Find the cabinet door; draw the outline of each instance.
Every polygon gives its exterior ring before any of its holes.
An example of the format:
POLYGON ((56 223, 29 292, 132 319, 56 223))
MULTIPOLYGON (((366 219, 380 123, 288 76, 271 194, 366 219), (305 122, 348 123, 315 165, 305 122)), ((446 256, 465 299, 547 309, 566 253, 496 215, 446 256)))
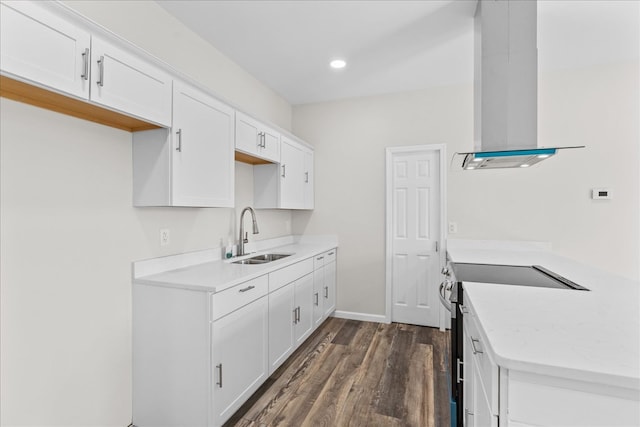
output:
POLYGON ((295 333, 295 339, 296 347, 304 341, 311 333, 313 326, 313 308, 312 304, 313 290, 313 274, 309 274, 295 281, 295 305, 298 310, 297 322, 294 327, 295 333))
POLYGON ((93 36, 91 42, 92 47, 91 74, 91 100, 106 107, 156 123, 167 127, 171 127, 171 109, 172 81, 169 75, 160 69, 132 54, 100 38, 93 36))
POLYGON ((281 142, 280 186, 280 208, 289 209, 300 209, 304 207, 304 182, 303 167, 304 157, 301 149, 284 138, 281 142))
POLYGON ((89 96, 89 78, 90 34, 41 7, 34 2, 11 1, 0 3, 0 66, 4 74, 61 92, 85 99, 89 96))
POLYGON ((490 427, 498 427, 498 418, 492 414, 491 406, 483 385, 480 373, 480 367, 477 363, 473 363, 472 371, 467 376, 473 376, 473 420, 475 426, 490 427))
POLYGON ((304 209, 314 209, 314 152, 306 150, 304 152, 304 209))
POLYGON ((236 128, 235 145, 236 149, 250 154, 259 155, 258 149, 261 142, 259 126, 257 122, 249 117, 239 112, 236 112, 236 120, 235 124, 236 128))
POLYGON ((172 206, 234 207, 234 144, 233 139, 234 109, 188 85, 176 82, 173 95, 173 137, 174 141, 172 153, 172 206))
POLYGON ((214 425, 222 425, 268 377, 268 297, 265 296, 249 304, 212 323, 212 361, 214 420, 214 425))
POLYGON ((294 342, 293 331, 296 313, 294 311, 294 283, 290 284, 280 288, 269 294, 269 374, 271 374, 282 364, 293 351, 294 342))
POLYGON ((313 295, 313 318, 314 328, 318 326, 322 322, 324 313, 324 283, 325 283, 324 266, 317 268, 313 273, 314 280, 313 295))
POLYGON ((262 134, 262 141, 259 152, 261 157, 274 162, 279 162, 280 160, 281 153, 280 134, 273 130, 263 126, 261 130, 262 134))
POLYGON ((323 303, 324 307, 324 318, 332 314, 336 307, 336 284, 337 280, 336 262, 331 262, 324 265, 324 284, 323 295, 324 299, 323 303))
POLYGON ((463 357, 464 363, 462 367, 463 372, 461 376, 464 378, 463 385, 463 409, 464 417, 463 422, 465 427, 478 425, 475 422, 474 402, 475 403, 475 381, 476 376, 474 372, 474 359, 471 350, 472 347, 468 329, 467 330, 466 323, 463 329, 463 344, 464 342, 463 357))

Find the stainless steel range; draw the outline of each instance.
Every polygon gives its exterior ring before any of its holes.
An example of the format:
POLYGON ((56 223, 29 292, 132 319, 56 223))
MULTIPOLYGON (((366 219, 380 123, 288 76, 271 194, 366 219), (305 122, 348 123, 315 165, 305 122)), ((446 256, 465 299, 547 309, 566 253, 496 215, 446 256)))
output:
POLYGON ((464 302, 463 281, 472 286, 474 282, 507 285, 541 287, 568 290, 588 291, 589 290, 541 266, 535 265, 510 265, 463 263, 451 263, 441 271, 446 279, 440 286, 440 298, 442 303, 451 313, 451 326, 450 391, 451 427, 462 427, 464 419, 463 396, 464 366, 463 353, 463 316, 465 311, 464 302))

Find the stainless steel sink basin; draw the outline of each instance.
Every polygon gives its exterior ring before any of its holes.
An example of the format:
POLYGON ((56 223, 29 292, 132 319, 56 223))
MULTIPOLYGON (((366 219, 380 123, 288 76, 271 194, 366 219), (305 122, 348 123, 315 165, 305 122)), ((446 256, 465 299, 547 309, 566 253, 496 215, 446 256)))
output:
POLYGON ((249 258, 252 260, 257 260, 267 262, 275 261, 289 256, 292 254, 279 254, 271 253, 269 254, 265 254, 256 256, 249 258))
POLYGON ((237 264, 262 264, 267 263, 281 259, 289 256, 292 254, 279 254, 272 253, 268 254, 264 254, 241 260, 235 261, 232 263, 237 264))

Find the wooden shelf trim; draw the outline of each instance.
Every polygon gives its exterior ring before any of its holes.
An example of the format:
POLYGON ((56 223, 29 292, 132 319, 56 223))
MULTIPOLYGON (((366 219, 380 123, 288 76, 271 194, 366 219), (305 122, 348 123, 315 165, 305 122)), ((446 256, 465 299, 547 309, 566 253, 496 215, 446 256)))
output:
POLYGON ((160 128, 160 126, 131 117, 76 99, 4 76, 0 76, 0 96, 10 99, 71 116, 127 131, 133 132, 160 128))

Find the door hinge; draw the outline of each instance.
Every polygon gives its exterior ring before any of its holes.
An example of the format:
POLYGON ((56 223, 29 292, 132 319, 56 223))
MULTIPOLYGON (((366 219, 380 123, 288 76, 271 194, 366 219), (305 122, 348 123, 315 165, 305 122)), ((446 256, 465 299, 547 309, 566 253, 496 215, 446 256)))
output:
POLYGON ((435 243, 435 252, 438 252, 439 250, 439 243, 437 240, 435 243))

